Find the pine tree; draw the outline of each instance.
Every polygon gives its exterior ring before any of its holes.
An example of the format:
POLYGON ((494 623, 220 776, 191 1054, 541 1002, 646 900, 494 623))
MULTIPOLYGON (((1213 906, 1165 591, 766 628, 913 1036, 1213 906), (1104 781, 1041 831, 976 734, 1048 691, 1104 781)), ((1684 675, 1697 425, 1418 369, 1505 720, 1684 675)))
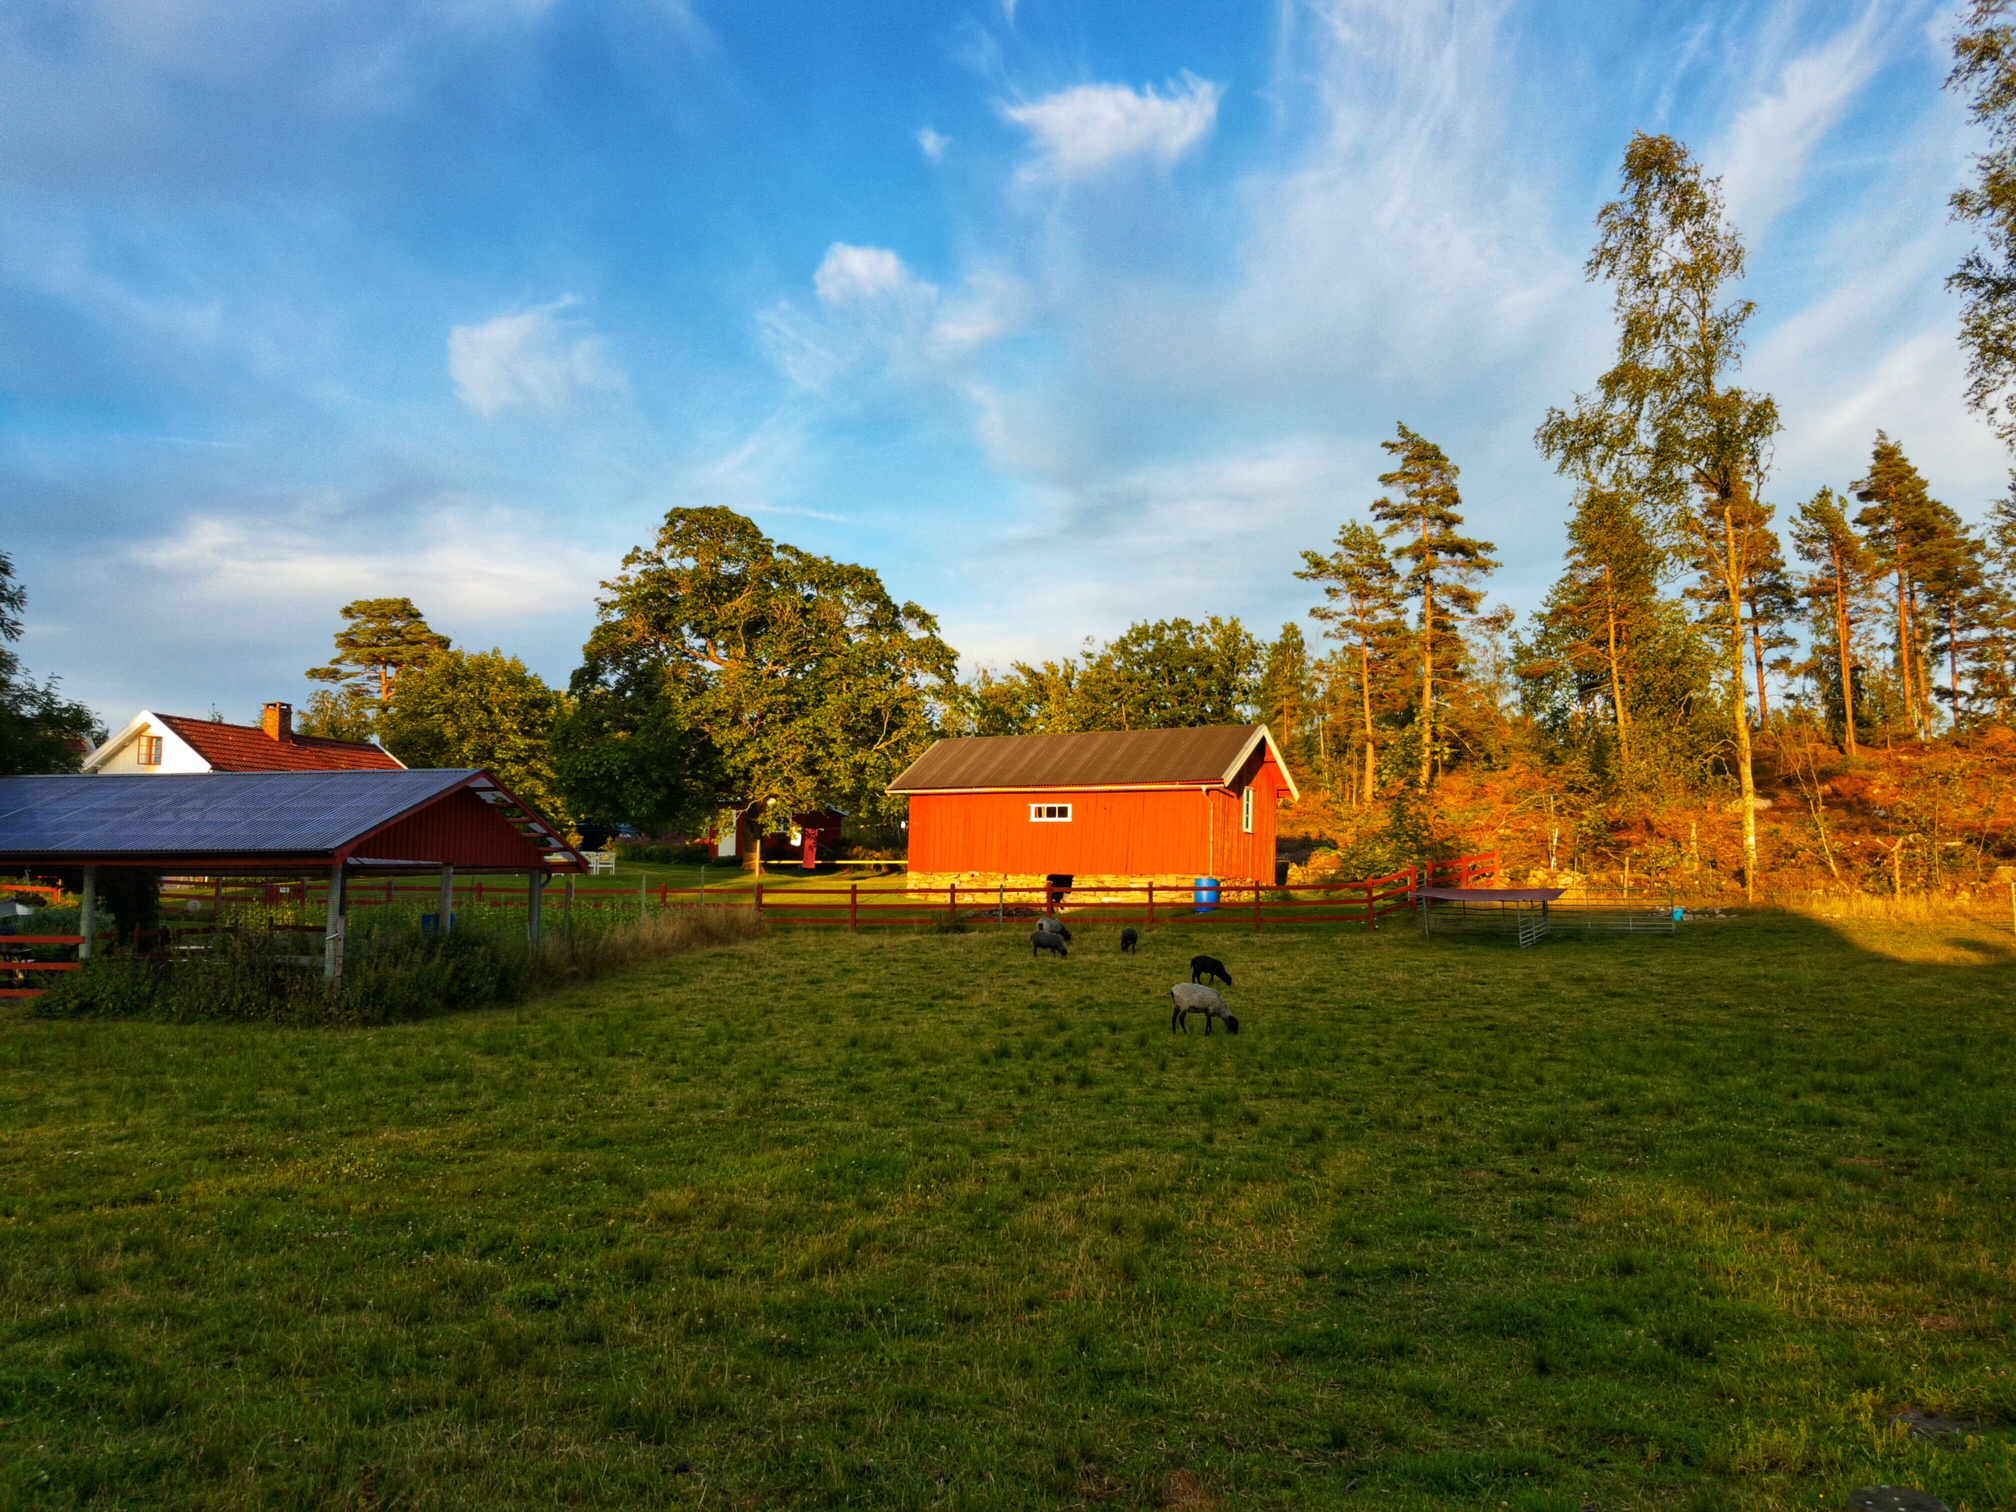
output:
POLYGON ((1316 672, 1310 661, 1306 640, 1298 623, 1284 623, 1277 639, 1265 649, 1256 697, 1260 719, 1269 726, 1285 756, 1302 773, 1312 767, 1309 735, 1314 722, 1317 701, 1316 672))
POLYGON ((1363 784, 1359 791, 1359 803, 1369 803, 1376 786, 1375 683, 1384 673, 1404 625, 1400 613, 1399 576, 1378 532, 1359 521, 1340 526, 1332 555, 1303 551, 1304 569, 1295 574, 1298 579, 1324 584, 1327 603, 1310 611, 1311 617, 1328 624, 1327 637, 1343 642, 1351 656, 1352 675, 1329 678, 1329 685, 1354 684, 1362 720, 1363 784))
POLYGON ((339 611, 346 625, 334 637, 336 654, 328 665, 308 670, 308 678, 354 690, 382 705, 399 673, 450 647, 449 638, 433 631, 409 597, 357 600, 339 611))
POLYGON ((1457 621, 1476 613, 1483 594, 1467 581, 1497 567, 1493 544, 1459 535, 1463 520, 1457 468, 1436 445, 1400 423, 1395 439, 1380 443, 1398 462, 1393 470, 1380 476, 1380 484, 1396 493, 1374 500, 1369 512, 1386 526, 1384 536, 1399 539, 1393 554, 1407 566, 1401 578, 1402 596, 1420 602, 1417 642, 1421 689, 1417 717, 1420 754, 1419 788, 1425 793, 1433 777, 1437 664, 1448 678, 1459 674, 1465 652, 1457 621))
POLYGON ((1579 489, 1568 529, 1569 545, 1563 574, 1549 594, 1540 615, 1544 642, 1522 667, 1521 675, 1530 679, 1564 671, 1575 679, 1578 704, 1607 698, 1623 762, 1630 763, 1633 665, 1636 646, 1656 603, 1663 562, 1632 499, 1621 492, 1592 485, 1579 489))
POLYGON ((1878 430, 1868 476, 1853 485, 1854 496, 1865 505, 1855 519, 1892 580, 1894 611, 1892 631, 1900 698, 1914 733, 1921 741, 1931 735, 1932 705, 1926 668, 1926 638, 1921 627, 1920 602, 1923 577, 1933 565, 1937 544, 1948 528, 1940 512, 1945 508, 1930 498, 1927 484, 1899 445, 1878 430))
POLYGON ((1844 751, 1851 756, 1857 753, 1857 718, 1855 708, 1855 677, 1854 626, 1874 565, 1866 545, 1847 520, 1843 504, 1830 488, 1824 487, 1799 509, 1793 527, 1793 537, 1798 554, 1813 567, 1802 591, 1823 615, 1834 643, 1834 662, 1841 706, 1844 751))
POLYGON ((1669 137, 1637 135, 1626 148, 1620 197, 1598 213, 1599 240, 1585 267, 1589 278, 1613 283, 1619 336, 1616 362, 1569 411, 1551 410, 1535 439, 1565 475, 1629 488, 1656 522, 1687 542, 1690 555, 1727 599, 1726 650, 1734 750, 1744 827, 1746 890, 1754 899, 1757 867, 1756 796, 1746 691, 1744 589, 1749 567, 1744 512, 1761 494, 1771 439, 1780 427, 1774 401, 1730 382, 1741 361, 1743 330, 1754 309, 1748 300, 1725 299, 1725 287, 1744 276, 1741 236, 1725 223, 1719 180, 1707 178, 1682 144, 1669 137))

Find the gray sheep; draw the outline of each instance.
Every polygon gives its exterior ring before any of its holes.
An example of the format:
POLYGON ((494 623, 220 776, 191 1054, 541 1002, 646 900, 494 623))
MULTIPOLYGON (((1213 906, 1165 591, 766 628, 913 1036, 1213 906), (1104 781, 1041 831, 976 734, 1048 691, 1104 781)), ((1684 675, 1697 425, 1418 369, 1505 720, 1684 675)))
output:
POLYGON ((1068 951, 1064 939, 1057 934, 1047 930, 1040 929, 1031 934, 1032 958, 1046 950, 1051 952, 1060 958, 1068 958, 1068 951))
POLYGON ((1044 917, 1038 921, 1037 930, 1055 934, 1068 943, 1072 938, 1071 932, 1060 920, 1054 917, 1044 917))
POLYGON ((1239 1021, 1228 1009, 1223 997, 1213 988, 1187 983, 1172 985, 1170 992, 1173 1005, 1171 1024, 1172 1032, 1180 1026, 1187 1034, 1187 1018, 1194 1013, 1205 1016, 1207 1036, 1211 1033, 1213 1020, 1222 1021, 1230 1035, 1239 1033, 1239 1021))

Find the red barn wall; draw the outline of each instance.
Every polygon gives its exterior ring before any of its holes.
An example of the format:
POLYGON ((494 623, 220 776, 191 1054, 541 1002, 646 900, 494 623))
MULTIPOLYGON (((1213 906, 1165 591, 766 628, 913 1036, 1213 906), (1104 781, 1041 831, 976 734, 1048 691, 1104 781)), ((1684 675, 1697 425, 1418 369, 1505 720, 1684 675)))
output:
POLYGON ((1275 805, 1286 784, 1263 745, 1235 780, 1255 786, 1254 832, 1242 832, 1239 789, 1073 790, 917 794, 909 802, 909 859, 912 874, 966 873, 1053 874, 1120 876, 1201 875, 1269 881, 1274 877, 1275 805), (1071 803, 1074 817, 1069 823, 1031 821, 1031 804, 1071 803))
POLYGON ((458 866, 544 869, 545 857, 539 846, 518 832, 500 813, 469 789, 461 788, 366 837, 352 848, 352 855, 366 859, 444 862, 458 866))

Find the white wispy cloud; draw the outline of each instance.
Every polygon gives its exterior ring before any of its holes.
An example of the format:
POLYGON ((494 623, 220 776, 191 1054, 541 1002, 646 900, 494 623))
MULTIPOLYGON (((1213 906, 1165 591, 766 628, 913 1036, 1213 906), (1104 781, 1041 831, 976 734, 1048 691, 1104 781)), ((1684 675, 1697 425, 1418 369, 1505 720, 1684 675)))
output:
POLYGON ((511 409, 556 413, 568 410, 584 395, 621 389, 625 384, 603 341, 585 328, 585 323, 563 314, 578 301, 568 296, 546 305, 497 316, 483 323, 453 327, 447 341, 448 369, 461 402, 488 419, 511 409))
POLYGON ((413 597, 430 614, 506 620, 577 608, 589 600, 608 563, 568 542, 528 528, 524 522, 486 511, 438 510, 427 519, 417 540, 389 542, 379 548, 332 548, 325 532, 306 522, 249 521, 204 515, 189 516, 168 536, 127 548, 129 561, 169 581, 189 602, 244 607, 318 603, 333 607, 359 597, 400 594, 413 597))
POLYGON ((1839 122, 1855 98, 1874 76, 1898 30, 1896 8, 1869 2, 1854 19, 1813 48, 1796 53, 1780 65, 1765 92, 1750 101, 1736 115, 1712 159, 1721 176, 1731 217, 1751 236, 1760 236, 1787 206, 1804 179, 1814 149, 1839 122))
POLYGON ((1028 132, 1034 155, 1021 171, 1026 179, 1068 180, 1088 178, 1122 161, 1144 159, 1166 168, 1198 146, 1214 128, 1223 87, 1186 72, 1164 92, 1107 83, 1079 85, 1031 102, 1004 107, 1004 116, 1028 132))
POLYGON ((935 163, 941 161, 951 141, 950 137, 939 132, 927 125, 919 128, 914 135, 919 147, 926 160, 935 163))

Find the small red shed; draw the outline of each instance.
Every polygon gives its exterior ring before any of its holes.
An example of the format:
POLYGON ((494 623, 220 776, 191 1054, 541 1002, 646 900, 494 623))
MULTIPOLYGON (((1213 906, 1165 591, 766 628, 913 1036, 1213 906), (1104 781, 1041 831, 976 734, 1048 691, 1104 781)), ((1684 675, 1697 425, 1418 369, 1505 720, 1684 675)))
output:
POLYGON ((1155 880, 1187 885, 1196 876, 1272 883, 1275 873, 1276 804, 1300 796, 1277 745, 1264 725, 939 740, 894 781, 889 791, 909 795, 909 861, 914 885, 1002 881, 1014 886, 1039 885, 1049 877, 1070 876, 1074 888, 1155 880))

